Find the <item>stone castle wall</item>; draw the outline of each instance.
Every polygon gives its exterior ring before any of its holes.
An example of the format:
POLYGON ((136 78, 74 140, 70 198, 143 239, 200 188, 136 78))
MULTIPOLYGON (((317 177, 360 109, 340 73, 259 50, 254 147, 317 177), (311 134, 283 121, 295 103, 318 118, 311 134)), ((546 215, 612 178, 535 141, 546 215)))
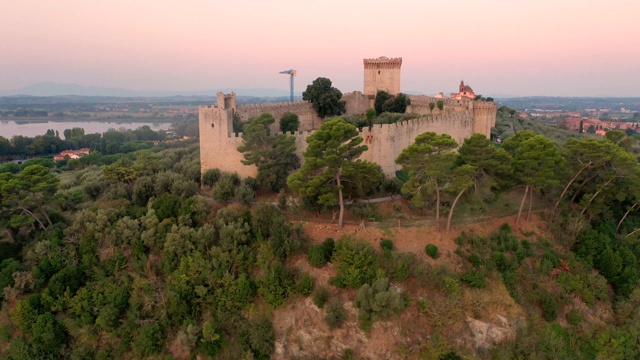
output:
MULTIPOLYGON (((495 126, 497 107, 496 103, 462 99, 440 98, 424 96, 408 95, 411 103, 407 108, 407 112, 425 115, 421 118, 390 124, 382 124, 361 130, 361 135, 369 148, 360 158, 380 164, 386 176, 392 177, 399 168, 395 165, 395 160, 402 150, 411 144, 419 134, 430 131, 440 134, 449 134, 460 144, 474 133, 481 133, 489 137, 491 127, 495 126), (437 109, 438 101, 443 101, 443 110, 437 109), (428 106, 434 104, 433 110, 428 106)), ((256 176, 258 170, 253 166, 246 166, 241 163, 243 156, 236 150, 242 143, 241 135, 232 132, 232 123, 234 111, 244 122, 265 112, 272 114, 277 120, 270 128, 273 135, 279 133, 279 119, 287 112, 298 114, 300 122, 299 131, 295 133, 298 157, 303 160, 302 154, 307 146, 306 139, 316 129, 320 128, 322 121, 308 101, 236 106, 236 97, 234 93, 228 95, 217 93, 217 106, 200 106, 199 113, 201 168, 203 174, 207 169, 217 168, 226 172, 237 172, 241 177, 256 176)), ((344 94, 342 100, 345 101, 346 115, 364 114, 374 106, 374 98, 378 90, 384 90, 393 95, 400 93, 400 73, 402 58, 382 58, 364 59, 364 91, 344 94)))
POLYGON ((358 115, 356 114, 364 115, 369 109, 373 108, 374 99, 369 98, 368 96, 358 91, 354 91, 354 92, 343 94, 342 101, 345 101, 345 105, 346 109, 345 115, 358 115))
MULTIPOLYGON (((469 102, 463 106, 450 107, 448 111, 434 112, 421 118, 390 124, 376 124, 370 129, 365 127, 361 132, 364 142, 369 148, 359 158, 374 162, 380 165, 385 175, 392 178, 399 168, 394 161, 403 149, 412 144, 417 136, 425 132, 430 131, 440 134, 450 134, 459 144, 476 132, 483 133, 489 137, 491 127, 495 125, 496 103, 469 102)), ((253 166, 246 166, 241 163, 242 155, 237 151, 237 147, 242 144, 241 134, 233 133, 231 124, 233 109, 225 109, 215 106, 200 106, 200 119, 201 168, 203 173, 208 169, 217 168, 226 172, 237 172, 241 177, 256 176, 258 170, 253 166)), ((297 155, 303 160, 302 154, 307 146, 306 138, 312 134, 314 130, 302 130, 292 134, 296 137, 297 155)), ((254 107, 261 113, 267 111, 262 107, 254 107)), ((279 133, 272 130, 272 134, 279 133)))
POLYGON ((254 117, 259 115, 265 112, 269 113, 275 117, 276 121, 270 128, 272 132, 279 132, 279 120, 285 113, 289 112, 297 114, 300 122, 299 129, 302 130, 309 130, 316 129, 321 125, 322 120, 317 114, 310 102, 302 101, 295 101, 297 102, 275 103, 241 105, 237 107, 236 111, 243 121, 247 121, 254 117))

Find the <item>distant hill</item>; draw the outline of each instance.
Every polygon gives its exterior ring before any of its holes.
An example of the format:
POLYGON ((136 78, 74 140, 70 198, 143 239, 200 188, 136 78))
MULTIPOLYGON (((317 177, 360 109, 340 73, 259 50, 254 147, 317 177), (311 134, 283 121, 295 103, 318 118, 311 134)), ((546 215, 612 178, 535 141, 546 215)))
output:
POLYGON ((118 88, 105 88, 89 86, 84 86, 76 84, 63 84, 51 82, 44 82, 26 86, 18 89, 6 91, 0 91, 0 96, 28 95, 33 96, 62 96, 67 95, 90 96, 127 97, 156 97, 179 96, 215 96, 217 92, 221 91, 227 93, 235 91, 238 96, 271 97, 284 97, 289 95, 287 90, 268 88, 227 89, 229 88, 200 90, 190 91, 160 91, 134 90, 118 88))

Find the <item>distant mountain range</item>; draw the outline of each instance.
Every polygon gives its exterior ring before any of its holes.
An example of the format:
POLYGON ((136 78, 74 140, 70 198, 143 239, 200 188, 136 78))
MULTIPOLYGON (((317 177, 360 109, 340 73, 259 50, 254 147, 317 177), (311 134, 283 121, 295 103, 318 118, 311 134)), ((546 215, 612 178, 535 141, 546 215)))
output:
POLYGON ((211 89, 191 91, 161 91, 133 90, 118 88, 105 88, 89 86, 84 86, 76 84, 63 84, 51 82, 44 82, 26 86, 18 89, 5 91, 0 91, 0 96, 13 96, 18 95, 41 96, 62 96, 67 95, 90 96, 127 97, 156 97, 179 96, 215 96, 217 92, 221 91, 227 93, 234 91, 240 96, 269 97, 280 97, 290 95, 287 90, 268 88, 224 89, 211 89))

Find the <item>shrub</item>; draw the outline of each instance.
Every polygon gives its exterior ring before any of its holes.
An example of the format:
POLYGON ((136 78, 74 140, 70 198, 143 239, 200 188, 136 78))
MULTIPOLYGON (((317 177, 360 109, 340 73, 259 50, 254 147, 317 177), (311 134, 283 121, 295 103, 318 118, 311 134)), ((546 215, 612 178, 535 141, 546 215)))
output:
POLYGON ((160 351, 163 343, 164 337, 157 323, 148 323, 142 325, 138 330, 133 340, 132 347, 135 352, 146 358, 151 355, 160 351))
POLYGON ((222 172, 218 169, 209 169, 203 174, 202 179, 202 184, 206 186, 211 187, 221 178, 222 174, 222 172))
POLYGON ((324 319, 325 323, 329 326, 330 329, 340 328, 346 320, 348 315, 345 309, 344 309, 342 301, 336 298, 335 298, 329 303, 324 319))
POLYGON ((437 102, 437 106, 439 110, 443 110, 444 102, 442 100, 438 100, 437 102))
POLYGON ((478 266, 481 264, 481 260, 480 255, 476 252, 472 252, 467 258, 467 259, 472 265, 477 267, 478 266))
POLYGON ((259 187, 259 185, 257 179, 252 177, 247 177, 242 180, 242 183, 247 185, 252 191, 257 191, 259 187))
POLYGON ((331 261, 335 248, 335 242, 333 238, 329 237, 323 241, 322 246, 323 249, 325 254, 325 258, 327 261, 331 261))
POLYGON ((246 349, 252 351, 254 359, 269 359, 275 348, 275 332, 271 320, 264 318, 260 318, 252 321, 246 322, 239 332, 238 337, 238 343, 246 349))
POLYGON ((402 281, 406 279, 411 275, 413 267, 416 262, 415 255, 408 253, 401 253, 388 251, 384 251, 379 256, 379 265, 384 272, 392 281, 402 281))
POLYGON ((279 209, 284 210, 282 211, 286 210, 287 206, 287 202, 286 191, 285 193, 284 189, 281 189, 278 194, 277 201, 278 199, 278 205, 279 209))
MULTIPOLYGON (((221 347, 220 335, 216 331, 215 326, 211 322, 207 321, 202 324, 202 336, 200 339, 200 347, 202 352, 207 355, 213 357, 217 355, 221 347)), ((189 333, 198 328, 190 324, 187 328, 187 331, 180 331, 187 336, 192 336, 194 337, 198 335, 189 333)))
POLYGON ((296 288, 297 292, 304 296, 309 296, 311 293, 313 289, 314 285, 314 278, 310 275, 308 273, 304 273, 296 283, 296 288))
POLYGON ((427 255, 434 259, 437 259, 439 256, 438 252, 438 248, 437 246, 432 244, 428 244, 425 248, 427 255))
POLYGON ((68 336, 67 332, 64 326, 60 324, 53 314, 47 312, 35 318, 37 319, 32 325, 30 333, 31 333, 30 346, 33 352, 33 355, 25 358, 54 358, 61 358, 60 354, 67 340, 68 336))
POLYGON ((361 202, 355 202, 350 206, 350 210, 353 216, 363 219, 375 218, 378 217, 377 210, 377 206, 374 204, 365 203, 361 202))
POLYGON ((563 272, 558 275, 556 281, 561 287, 567 291, 572 292, 580 297, 588 306, 592 306, 595 301, 595 295, 587 288, 587 284, 584 283, 581 278, 578 274, 572 274, 567 272, 563 272))
POLYGON ((348 287, 355 288, 372 281, 376 278, 377 268, 377 258, 373 249, 369 243, 362 241, 355 241, 349 238, 343 238, 336 243, 335 251, 332 259, 337 270, 337 276, 331 280, 332 285, 339 287, 348 287))
POLYGON ((445 291, 450 295, 454 297, 458 297, 460 295, 461 291, 460 285, 458 281, 454 278, 449 276, 445 276, 443 279, 445 291))
MULTIPOLYGON (((381 187, 382 191, 386 194, 391 195, 397 195, 401 194, 402 182, 396 178, 385 178, 382 182, 381 187)), ((394 211, 398 213, 402 211, 402 203, 394 203, 393 206, 394 211)))
POLYGON ((252 190, 250 186, 246 184, 243 184, 239 187, 238 187, 235 193, 236 200, 241 204, 244 205, 250 205, 252 202, 255 196, 254 190, 252 190))
POLYGON ((392 268, 387 271, 391 279, 395 281, 402 281, 406 279, 410 276, 412 267, 415 263, 415 257, 411 254, 404 253, 398 254, 394 253, 393 260, 393 264, 392 268))
POLYGON ((322 245, 311 245, 308 250, 308 260, 311 265, 315 267, 320 268, 326 264, 327 260, 324 249, 322 245))
POLYGON ((582 321, 582 317, 580 313, 577 309, 571 309, 566 315, 566 319, 569 324, 573 325, 577 325, 582 321))
POLYGON ((329 293, 327 289, 323 287, 319 287, 313 294, 313 300, 314 304, 320 308, 323 308, 329 297, 329 293))
POLYGON ((439 357, 439 360, 463 360, 463 358, 454 351, 451 351, 439 357))
POLYGON ((383 239, 380 243, 381 248, 385 250, 389 250, 389 251, 394 249, 394 245, 392 241, 393 240, 386 239, 384 241, 383 239))
POLYGON ((388 278, 382 278, 374 281, 371 285, 365 284, 360 287, 356 295, 354 306, 359 309, 359 319, 365 323, 372 323, 379 320, 384 320, 399 313, 404 307, 404 303, 398 291, 389 287, 389 283, 388 278))
MULTIPOLYGON (((346 348, 348 349, 345 349, 342 355, 341 360, 351 360, 355 359, 354 351, 350 348, 346 348)), ((371 111, 373 110, 374 112, 376 111, 372 109, 368 110, 371 111)))
POLYGON ((277 263, 269 269, 264 276, 260 284, 259 291, 264 298, 266 303, 275 308, 284 304, 288 296, 294 288, 294 284, 291 273, 282 263, 277 263))
POLYGON ((539 301, 540 307, 542 311, 544 319, 549 322, 556 320, 558 313, 558 303, 556 297, 552 293, 545 291, 541 291, 539 295, 539 301))
POLYGON ((233 198, 236 188, 239 183, 239 178, 238 180, 237 174, 224 174, 215 184, 212 190, 212 194, 213 198, 217 201, 224 202, 228 202, 233 198))
POLYGON ((427 300, 423 299, 419 299, 417 303, 418 305, 418 309, 420 313, 425 313, 428 311, 429 307, 429 303, 427 300))
POLYGON ((161 221, 165 219, 178 216, 180 208, 180 198, 176 195, 168 193, 163 193, 155 199, 153 204, 156 216, 161 221))
POLYGON ((461 280, 466 283, 469 287, 476 288, 485 288, 487 284, 486 283, 486 275, 484 271, 480 270, 473 269, 469 269, 461 276, 461 280))
POLYGON ((251 217, 251 224, 253 232, 256 236, 265 240, 271 237, 275 232, 276 234, 277 227, 283 225, 280 221, 282 218, 281 214, 275 206, 267 202, 261 202, 256 206, 254 207, 251 217))

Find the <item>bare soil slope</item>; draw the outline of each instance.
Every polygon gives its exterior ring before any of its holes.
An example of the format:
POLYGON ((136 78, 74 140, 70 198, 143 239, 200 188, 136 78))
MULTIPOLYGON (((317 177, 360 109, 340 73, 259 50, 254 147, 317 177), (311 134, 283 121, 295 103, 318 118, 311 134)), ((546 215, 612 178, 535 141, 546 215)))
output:
MULTIPOLYGON (((357 358, 374 359, 436 358, 446 350, 453 347, 474 358, 478 347, 478 337, 470 321, 475 320, 487 325, 488 331, 504 331, 503 342, 513 336, 518 325, 526 317, 523 309, 513 301, 501 281, 490 280, 486 289, 470 289, 463 286, 461 295, 452 301, 450 296, 439 290, 430 289, 424 285, 430 279, 414 279, 394 285, 409 295, 410 303, 400 316, 385 322, 375 322, 369 334, 364 332, 358 327, 358 309, 352 308, 356 291, 339 289, 329 285, 329 279, 336 275, 331 263, 320 269, 310 266, 305 256, 301 255, 289 260, 293 266, 312 275, 316 280, 316 287, 323 286, 330 291, 330 298, 337 297, 342 300, 349 315, 348 320, 342 328, 330 330, 323 320, 326 311, 315 306, 310 298, 299 297, 274 312, 274 324, 276 331, 276 359, 290 359, 341 358, 347 349, 351 349, 357 358)), ((460 268, 461 261, 454 252, 457 246, 454 241, 463 230, 469 234, 488 235, 506 222, 521 236, 530 235, 547 236, 545 229, 546 224, 533 215, 529 223, 523 222, 519 228, 515 226, 515 216, 509 216, 488 221, 456 227, 450 233, 436 232, 434 226, 393 226, 371 225, 362 227, 350 223, 339 231, 336 224, 316 222, 303 222, 305 233, 315 242, 320 242, 329 237, 337 239, 345 235, 369 241, 377 250, 382 239, 392 239, 397 251, 414 253, 422 260, 435 265, 442 265, 454 271, 460 268), (437 245, 441 256, 436 261, 425 254, 425 245, 430 243, 437 245)))

